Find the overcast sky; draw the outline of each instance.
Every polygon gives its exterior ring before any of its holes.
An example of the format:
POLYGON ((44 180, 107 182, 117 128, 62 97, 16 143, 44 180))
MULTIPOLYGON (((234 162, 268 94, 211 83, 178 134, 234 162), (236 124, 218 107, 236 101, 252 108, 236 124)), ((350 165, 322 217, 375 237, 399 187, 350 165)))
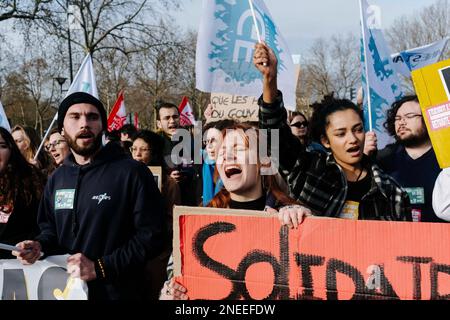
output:
MULTIPOLYGON (((359 4, 358 0, 265 0, 265 3, 286 40, 288 44, 292 54, 304 54, 315 38, 322 37, 327 37, 337 33, 345 33, 352 32, 360 36, 359 15, 359 4)), ((382 13, 382 23, 384 28, 388 28, 395 19, 405 15, 409 15, 420 12, 421 8, 433 4, 435 0, 369 0, 369 4, 380 5, 382 13)), ((197 30, 199 25, 201 14, 201 6, 202 0, 183 0, 182 10, 174 14, 177 24, 192 29, 197 30)))

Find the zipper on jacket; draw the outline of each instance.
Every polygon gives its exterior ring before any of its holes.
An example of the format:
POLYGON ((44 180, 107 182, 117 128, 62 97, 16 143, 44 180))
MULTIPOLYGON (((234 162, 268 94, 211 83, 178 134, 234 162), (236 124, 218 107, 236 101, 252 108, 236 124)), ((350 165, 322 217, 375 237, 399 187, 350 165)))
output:
POLYGON ((78 172, 77 181, 75 188, 75 193, 74 204, 71 217, 72 230, 72 234, 74 238, 75 238, 78 231, 77 216, 76 212, 77 210, 78 195, 79 191, 79 187, 81 180, 81 168, 78 168, 78 172))

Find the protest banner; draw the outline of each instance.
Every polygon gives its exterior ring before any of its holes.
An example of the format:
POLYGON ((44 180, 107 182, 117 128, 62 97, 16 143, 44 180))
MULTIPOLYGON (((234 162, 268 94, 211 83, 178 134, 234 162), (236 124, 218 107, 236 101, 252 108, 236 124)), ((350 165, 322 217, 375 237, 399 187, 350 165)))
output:
POLYGON ((412 77, 416 92, 418 96, 424 118, 431 141, 439 164, 441 168, 445 168, 450 167, 450 75, 450 59, 417 70, 412 72, 412 77))
POLYGON ((439 41, 423 46, 416 48, 411 49, 397 53, 391 55, 391 59, 392 65, 396 72, 406 77, 411 77, 411 71, 416 70, 421 68, 438 62, 443 53, 448 41, 450 37, 446 37, 439 41))
POLYGON ((162 189, 162 167, 158 166, 148 166, 149 170, 152 172, 155 182, 157 185, 161 193, 162 189))
POLYGON ((258 98, 249 96, 244 96, 234 95, 219 93, 211 93, 211 103, 212 107, 210 116, 207 120, 207 123, 226 119, 230 119, 235 120, 241 122, 251 121, 256 122, 258 121, 258 98))
POLYGON ((208 299, 212 300, 227 299, 330 299, 450 299, 450 228, 449 224, 373 221, 364 221, 311 217, 306 219, 297 230, 281 227, 278 218, 264 212, 206 208, 176 207, 174 222, 174 275, 186 288, 189 299, 208 299))
POLYGON ((16 259, 12 259, 0 260, 0 277, 1 299, 4 300, 87 300, 88 294, 86 283, 78 278, 73 278, 66 272, 67 260, 68 255, 62 256, 52 256, 36 262, 32 265, 23 265, 16 259))

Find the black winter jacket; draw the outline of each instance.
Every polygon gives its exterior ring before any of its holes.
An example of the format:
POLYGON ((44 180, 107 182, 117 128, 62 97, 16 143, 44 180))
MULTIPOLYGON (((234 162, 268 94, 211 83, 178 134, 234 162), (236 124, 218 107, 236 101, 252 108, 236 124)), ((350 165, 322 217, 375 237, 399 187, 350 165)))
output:
POLYGON ((100 258, 105 278, 97 270, 97 279, 88 283, 89 299, 138 299, 142 298, 141 287, 144 278, 143 269, 146 260, 159 254, 162 248, 163 214, 161 196, 151 173, 146 166, 127 157, 120 146, 110 143, 99 151, 90 164, 83 166, 76 164, 72 155, 65 160, 64 165, 57 169, 47 183, 39 210, 38 221, 41 232, 36 239, 41 243, 44 254, 81 253, 97 263, 100 258))

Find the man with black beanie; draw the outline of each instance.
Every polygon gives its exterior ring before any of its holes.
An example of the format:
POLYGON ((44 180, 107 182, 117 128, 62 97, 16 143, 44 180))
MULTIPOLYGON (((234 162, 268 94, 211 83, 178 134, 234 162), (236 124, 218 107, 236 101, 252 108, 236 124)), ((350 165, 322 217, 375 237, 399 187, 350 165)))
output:
POLYGON ((144 265, 147 260, 158 255, 162 249, 163 229, 163 213, 161 196, 151 173, 145 165, 128 158, 120 146, 116 144, 108 144, 102 147, 102 135, 107 126, 106 113, 102 103, 96 98, 86 93, 77 92, 66 97, 59 107, 58 116, 58 126, 73 152, 55 172, 48 181, 39 210, 38 221, 41 233, 35 239, 22 242, 16 245, 23 250, 14 253, 23 264, 33 264, 43 251, 46 255, 70 253, 67 263, 67 271, 74 277, 79 277, 88 283, 89 299, 99 300, 120 299, 143 299, 144 265))

